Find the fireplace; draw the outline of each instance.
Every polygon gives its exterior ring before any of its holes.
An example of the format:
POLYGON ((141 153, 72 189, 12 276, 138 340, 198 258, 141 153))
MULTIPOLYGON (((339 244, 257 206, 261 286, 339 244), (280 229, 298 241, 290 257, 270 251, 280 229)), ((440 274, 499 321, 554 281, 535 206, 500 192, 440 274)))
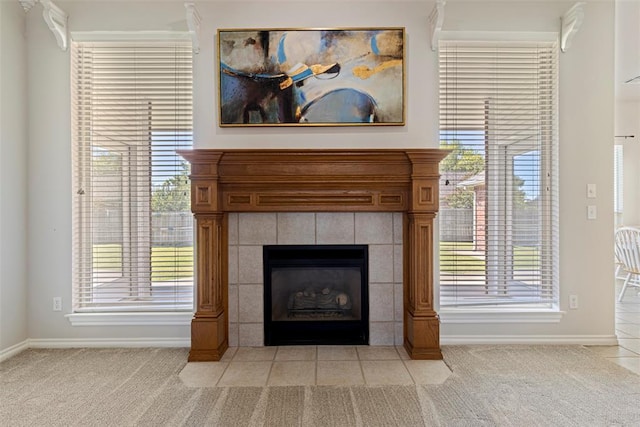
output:
POLYGON ((196 310, 191 325, 191 346, 189 361, 220 360, 229 345, 229 273, 228 233, 229 213, 341 212, 385 212, 402 214, 403 306, 402 336, 404 346, 411 359, 442 359, 439 341, 439 320, 433 306, 433 223, 438 207, 438 163, 450 152, 438 149, 340 150, 284 150, 280 149, 238 150, 195 149, 178 151, 191 165, 191 208, 195 216, 196 232, 196 310))
POLYGON ((265 345, 297 345, 328 344, 339 345, 352 344, 363 345, 368 344, 368 249, 366 245, 264 245, 263 250, 264 280, 264 329, 265 345))

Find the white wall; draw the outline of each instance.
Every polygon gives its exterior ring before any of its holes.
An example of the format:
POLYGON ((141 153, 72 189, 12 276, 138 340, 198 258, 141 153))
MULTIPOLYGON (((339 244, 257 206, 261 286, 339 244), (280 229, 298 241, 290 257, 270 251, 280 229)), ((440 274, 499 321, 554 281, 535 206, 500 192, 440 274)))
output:
POLYGON ((616 102, 615 135, 634 135, 635 137, 626 139, 616 138, 615 143, 623 146, 623 225, 631 225, 640 226, 640 101, 627 100, 616 102))
POLYGON ((27 156, 26 71, 27 67, 24 12, 19 2, 0 2, 0 194, 0 351, 23 343, 28 338, 27 323, 27 251, 26 247, 27 235, 27 156))
MULTIPOLYGON (((196 4, 202 18, 201 51, 194 59, 195 138, 197 148, 224 148, 433 147, 438 146, 437 83, 437 55, 430 50, 427 22, 433 3, 425 2, 309 2, 202 2, 196 4), (405 26, 407 39, 407 125, 402 127, 294 128, 218 128, 216 111, 217 101, 214 41, 217 28, 282 27, 338 27, 343 26, 405 26)), ((612 245, 613 215, 609 206, 612 199, 613 69, 613 5, 607 2, 587 4, 585 20, 569 52, 561 55, 560 90, 561 268, 562 308, 567 309, 568 294, 579 294, 581 309, 568 311, 559 324, 442 324, 443 342, 449 337, 533 335, 538 336, 613 337, 614 311, 612 245), (598 221, 586 221, 586 183, 598 184, 598 221)), ((29 98, 29 269, 29 337, 37 339, 167 337, 189 337, 189 327, 72 327, 62 315, 70 311, 71 289, 71 187, 69 53, 60 51, 37 10, 28 15, 29 98), (64 297, 63 313, 51 312, 52 296, 64 297)), ((569 5, 565 2, 466 3, 452 1, 446 5, 445 30, 491 30, 558 31, 560 16, 569 5)), ((158 2, 72 3, 58 2, 70 15, 69 25, 72 31, 101 30, 147 30, 186 29, 183 3, 158 2)))

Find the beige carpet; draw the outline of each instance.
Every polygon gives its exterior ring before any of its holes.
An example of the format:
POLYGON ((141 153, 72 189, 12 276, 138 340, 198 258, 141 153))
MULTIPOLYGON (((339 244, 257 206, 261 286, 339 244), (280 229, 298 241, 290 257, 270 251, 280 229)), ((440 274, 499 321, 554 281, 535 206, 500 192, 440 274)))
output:
POLYGON ((366 386, 218 387, 188 388, 179 380, 178 374, 186 363, 187 349, 102 349, 28 350, 0 364, 0 426, 162 426, 166 425, 207 426, 446 426, 640 426, 640 377, 580 346, 447 346, 442 349, 453 374, 444 384, 423 386, 366 386))

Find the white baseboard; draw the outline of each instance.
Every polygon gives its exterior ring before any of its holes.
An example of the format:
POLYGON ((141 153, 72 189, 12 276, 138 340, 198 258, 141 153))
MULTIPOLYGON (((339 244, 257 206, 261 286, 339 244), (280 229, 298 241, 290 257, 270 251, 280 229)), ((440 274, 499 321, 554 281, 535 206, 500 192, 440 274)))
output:
POLYGON ((5 349, 0 350, 0 362, 5 360, 16 355, 29 348, 29 339, 22 342, 9 347, 5 349))
POLYGON ((111 339, 107 338, 89 338, 67 339, 29 339, 29 348, 116 348, 120 347, 135 348, 168 347, 182 347, 189 348, 191 345, 189 338, 175 337, 177 338, 115 338, 111 339))
POLYGON ((162 347, 183 348, 190 348, 191 343, 189 338, 175 337, 177 338, 124 338, 104 339, 100 338, 60 339, 28 339, 18 344, 12 346, 6 349, 0 350, 0 362, 16 355, 30 348, 37 348, 41 349, 52 348, 58 349, 69 348, 144 348, 162 347))
MULTIPOLYGON (((0 362, 16 355, 29 348, 147 348, 158 347, 189 348, 191 344, 189 338, 175 337, 177 338, 99 338, 57 339, 29 339, 0 351, 0 362)), ((475 345, 486 344, 490 345, 511 344, 546 345, 593 345, 612 346, 619 345, 616 335, 535 335, 531 336, 513 335, 442 335, 439 342, 443 345, 475 345)))
POLYGON ((592 345, 613 346, 618 345, 618 338, 614 335, 532 335, 530 336, 522 335, 441 335, 440 342, 443 345, 462 345, 485 344, 517 344, 540 345, 592 345))

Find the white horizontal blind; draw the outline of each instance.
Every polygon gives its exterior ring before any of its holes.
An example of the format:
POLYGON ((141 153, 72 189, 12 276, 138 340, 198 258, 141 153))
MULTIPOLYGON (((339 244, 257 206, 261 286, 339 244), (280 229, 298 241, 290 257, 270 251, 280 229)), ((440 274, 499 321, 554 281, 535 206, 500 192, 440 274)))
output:
POLYGON ((439 89, 441 147, 454 150, 441 164, 442 183, 440 197, 440 307, 489 306, 507 308, 551 308, 558 300, 557 279, 558 225, 557 188, 557 47, 555 42, 507 42, 441 41, 439 53, 440 84, 439 89))
POLYGON ((176 154, 176 149, 192 147, 192 50, 190 41, 137 42, 81 42, 72 44, 73 153, 74 311, 134 311, 193 310, 193 226, 189 199, 188 164, 176 154))

